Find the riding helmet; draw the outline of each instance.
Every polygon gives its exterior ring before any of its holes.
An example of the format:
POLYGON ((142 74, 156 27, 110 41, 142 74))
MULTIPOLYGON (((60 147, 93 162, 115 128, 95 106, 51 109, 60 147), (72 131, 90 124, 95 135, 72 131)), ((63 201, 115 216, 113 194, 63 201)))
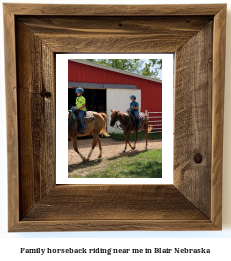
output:
POLYGON ((80 93, 84 93, 84 90, 81 88, 77 88, 75 91, 75 93, 80 92, 80 93))
POLYGON ((136 96, 135 95, 131 95, 130 98, 132 98, 136 99, 136 96))

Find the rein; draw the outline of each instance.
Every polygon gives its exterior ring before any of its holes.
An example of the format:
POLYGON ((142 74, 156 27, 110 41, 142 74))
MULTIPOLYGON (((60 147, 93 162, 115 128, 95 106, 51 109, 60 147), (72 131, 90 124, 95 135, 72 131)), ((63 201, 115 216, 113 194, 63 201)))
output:
POLYGON ((69 121, 68 122, 68 126, 71 120, 72 115, 75 121, 75 126, 76 124, 76 117, 74 113, 73 114, 75 107, 72 107, 71 109, 71 113, 69 121))
POLYGON ((121 128, 118 126, 115 128, 122 130, 123 130, 127 128, 130 122, 130 117, 131 113, 129 108, 129 120, 127 126, 123 128, 121 128))

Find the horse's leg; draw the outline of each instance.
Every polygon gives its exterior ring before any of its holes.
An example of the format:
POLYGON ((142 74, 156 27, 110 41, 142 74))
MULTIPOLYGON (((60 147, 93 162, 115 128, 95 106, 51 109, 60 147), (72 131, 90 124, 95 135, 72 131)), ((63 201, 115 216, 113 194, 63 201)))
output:
POLYGON ((88 162, 94 149, 97 143, 97 141, 99 137, 99 133, 96 134, 93 130, 93 135, 92 148, 88 155, 87 159, 86 159, 88 162))
POLYGON ((102 150, 100 138, 99 139, 98 137, 97 142, 99 146, 100 153, 98 157, 99 158, 103 157, 102 156, 102 150))
MULTIPOLYGON (((129 139, 130 131, 129 133, 124 131, 125 138, 126 138, 128 134, 127 144, 128 143, 132 150, 132 145, 130 144, 129 139)), ((125 151, 126 150, 122 151, 125 152, 125 151)), ((125 142, 126 142, 126 141, 125 140, 125 142)), ((127 147, 126 146, 126 148, 127 148, 127 147)))
POLYGON ((146 125, 144 129, 145 133, 146 145, 145 149, 147 149, 148 143, 148 125, 146 125))
MULTIPOLYGON (((133 149, 132 145, 130 143, 128 138, 128 141, 127 141, 131 149, 133 149)), ((128 137, 129 139, 129 136, 128 137)))
POLYGON ((85 157, 80 153, 77 147, 77 138, 75 136, 71 136, 71 139, 74 149, 79 155, 83 161, 85 161, 85 157))
POLYGON ((126 140, 125 141, 125 147, 123 151, 124 152, 126 152, 127 146, 127 142, 131 148, 132 150, 132 147, 129 141, 129 138, 130 132, 128 132, 125 134, 124 132, 126 140))
POLYGON ((135 140, 134 147, 132 149, 134 150, 136 146, 137 138, 138 140, 138 131, 137 130, 133 133, 135 133, 135 140))

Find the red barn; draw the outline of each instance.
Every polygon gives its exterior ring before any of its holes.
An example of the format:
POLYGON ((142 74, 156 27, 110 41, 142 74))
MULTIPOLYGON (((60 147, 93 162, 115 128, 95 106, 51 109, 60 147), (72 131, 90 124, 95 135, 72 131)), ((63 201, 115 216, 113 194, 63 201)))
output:
MULTIPOLYGON (((125 71, 118 69, 89 62, 82 60, 68 60, 68 109, 75 104, 76 95, 74 92, 77 87, 82 87, 84 90, 84 96, 86 99, 86 106, 88 110, 102 112, 106 112, 110 120, 111 109, 113 110, 117 109, 124 112, 129 108, 130 102, 130 95, 135 94, 140 105, 140 111, 145 112, 159 112, 159 114, 149 114, 149 119, 150 125, 154 125, 151 122, 156 121, 160 123, 153 123, 159 127, 154 127, 156 131, 161 130, 162 108, 162 81, 157 79, 125 71), (151 118, 155 116, 157 118, 151 118)), ((116 132, 112 128, 108 125, 108 132, 116 132)))

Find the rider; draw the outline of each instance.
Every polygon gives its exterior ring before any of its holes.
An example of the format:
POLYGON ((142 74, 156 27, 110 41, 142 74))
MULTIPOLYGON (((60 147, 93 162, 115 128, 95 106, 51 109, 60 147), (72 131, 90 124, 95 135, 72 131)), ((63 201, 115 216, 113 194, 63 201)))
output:
POLYGON ((75 110, 79 111, 78 112, 78 118, 81 124, 84 129, 84 134, 86 131, 86 126, 84 120, 84 113, 86 110, 86 105, 85 107, 86 101, 86 100, 82 95, 84 92, 85 91, 81 88, 77 88, 75 91, 76 95, 77 94, 75 110))
POLYGON ((139 116, 139 104, 136 100, 135 102, 136 98, 136 97, 135 95, 131 95, 130 97, 131 101, 130 105, 130 109, 134 114, 139 123, 139 129, 141 126, 141 124, 139 116))

